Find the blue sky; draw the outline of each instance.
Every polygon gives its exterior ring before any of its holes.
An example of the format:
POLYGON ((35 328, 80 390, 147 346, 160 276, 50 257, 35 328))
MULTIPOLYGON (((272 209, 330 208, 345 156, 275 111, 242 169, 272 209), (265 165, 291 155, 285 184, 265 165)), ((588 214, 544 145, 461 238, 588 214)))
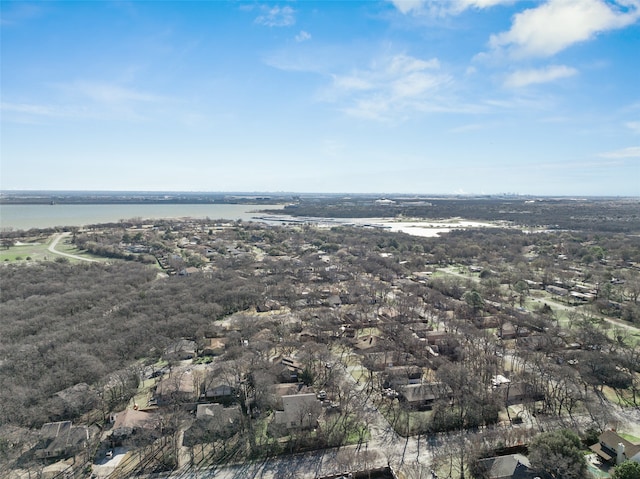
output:
POLYGON ((543 0, 537 1, 469 0, 407 1, 158 2, 15 2, 1 1, 1 189, 321 192, 442 194, 511 193, 542 195, 640 195, 640 0, 543 0))

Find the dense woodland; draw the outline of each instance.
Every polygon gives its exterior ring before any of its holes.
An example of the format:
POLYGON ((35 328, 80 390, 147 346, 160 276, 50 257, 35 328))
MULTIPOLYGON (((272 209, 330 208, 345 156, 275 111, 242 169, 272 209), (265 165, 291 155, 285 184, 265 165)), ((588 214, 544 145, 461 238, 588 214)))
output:
MULTIPOLYGON (((275 406, 266 391, 278 378, 270 358, 273 350, 296 355, 306 368, 300 382, 325 389, 340 408, 339 419, 331 423, 334 433, 316 437, 312 445, 304 433, 290 438, 289 449, 340 444, 353 431, 365 431, 368 419, 358 416, 356 394, 323 368, 339 354, 354 352, 354 336, 337 332, 350 330, 380 341, 376 350, 395 355, 394 364, 420 368, 442 391, 427 421, 410 421, 409 412, 379 394, 394 378, 367 355, 356 356, 370 374, 368 392, 379 397, 379 406, 402 435, 466 429, 497 423, 505 401, 490 388, 491 378, 503 371, 505 355, 524 365, 517 379, 527 384, 533 396, 542 394, 542 402, 531 403, 532 411, 542 417, 586 415, 601 429, 608 419, 606 401, 612 397, 629 406, 640 405, 640 347, 637 336, 623 325, 640 325, 640 236, 612 232, 559 231, 527 234, 513 228, 455 231, 438 238, 424 238, 366 228, 271 227, 256 223, 180 222, 166 220, 148 228, 125 222, 107 227, 73 231, 73 240, 80 248, 117 259, 104 263, 71 263, 66 260, 3 264, 0 279, 0 430, 14 438, 49 421, 101 422, 109 413, 123 407, 136 391, 145 365, 153 365, 176 340, 186 338, 199 342, 224 334, 230 343, 219 361, 232 366, 237 388, 244 390, 240 406, 253 419, 267 418, 275 406), (578 284, 594 288, 592 300, 578 305, 550 297, 543 291, 548 285, 570 289, 578 284), (418 336, 423 329, 448 333, 435 356, 418 336), (508 323, 516 332, 513 340, 500 339, 508 323), (228 318, 235 318, 231 326, 220 326, 228 318), (491 327, 482 326, 490 317, 491 327)), ((224 432, 196 424, 186 438, 196 445, 216 430, 217 437, 246 436, 250 447, 263 447, 251 440, 252 421, 245 421, 240 428, 224 432)), ((2 441, 0 452, 11 458, 7 438, 2 441)))

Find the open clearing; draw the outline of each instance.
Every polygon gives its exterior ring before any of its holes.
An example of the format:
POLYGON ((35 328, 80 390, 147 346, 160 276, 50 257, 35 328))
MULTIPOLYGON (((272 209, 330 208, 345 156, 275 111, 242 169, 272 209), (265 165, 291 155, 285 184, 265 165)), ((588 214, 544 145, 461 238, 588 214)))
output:
POLYGON ((61 234, 57 233, 46 239, 40 238, 32 242, 18 242, 7 249, 0 250, 0 262, 12 262, 51 261, 63 257, 75 262, 82 261, 107 261, 107 259, 91 255, 77 248, 72 244, 69 234, 61 234))

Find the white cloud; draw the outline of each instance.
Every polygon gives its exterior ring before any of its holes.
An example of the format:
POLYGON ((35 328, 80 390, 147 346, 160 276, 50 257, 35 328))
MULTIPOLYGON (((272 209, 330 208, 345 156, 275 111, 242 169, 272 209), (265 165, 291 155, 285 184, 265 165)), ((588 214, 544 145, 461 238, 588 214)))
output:
POLYGON ((301 31, 295 36, 295 40, 298 42, 303 42, 311 39, 311 34, 305 31, 301 31))
POLYGON ((634 146, 608 152, 602 153, 599 156, 603 158, 615 159, 634 158, 640 158, 640 146, 634 146))
POLYGON ((422 10, 427 0, 390 0, 391 2, 401 13, 406 14, 422 10))
POLYGON ((356 76, 333 76, 333 86, 338 89, 343 91, 356 90, 369 90, 374 88, 374 84, 367 80, 367 79, 356 76))
POLYGON ((517 0, 451 0, 447 1, 439 0, 388 0, 403 14, 420 14, 427 13, 433 16, 454 15, 459 14, 468 9, 482 9, 504 4, 510 4, 517 0))
POLYGON ((416 97, 428 90, 436 88, 441 80, 441 78, 437 76, 420 72, 416 72, 396 79, 391 85, 391 90, 396 98, 416 97))
POLYGON ((439 60, 435 58, 426 61, 424 60, 418 59, 404 55, 396 55, 390 60, 388 69, 393 74, 397 73, 402 74, 407 73, 418 72, 427 69, 438 69, 440 66, 439 60))
POLYGON ((640 16, 640 2, 636 0, 621 0, 610 2, 602 0, 550 0, 539 6, 515 14, 511 30, 491 36, 489 43, 493 50, 507 49, 509 53, 516 57, 546 57, 551 56, 577 43, 589 40, 599 33, 628 26, 637 21, 640 16))
POLYGON ((500 5, 506 5, 514 3, 517 0, 457 0, 452 2, 449 12, 455 14, 461 13, 468 9, 482 9, 489 8, 500 5))
POLYGON ((518 70, 508 75, 505 80, 504 85, 511 88, 517 88, 527 86, 533 84, 545 83, 564 78, 570 77, 575 75, 579 72, 574 68, 569 67, 562 65, 555 65, 537 69, 518 70))
POLYGON ((487 8, 503 4, 509 4, 514 3, 515 0, 459 0, 456 2, 460 6, 466 8, 487 8))
POLYGON ((353 116, 375 119, 389 119, 398 115, 404 115, 412 111, 432 111, 444 107, 439 105, 435 94, 452 81, 451 77, 440 71, 440 62, 436 59, 424 60, 401 54, 390 57, 386 57, 375 62, 367 69, 356 70, 348 74, 334 74, 332 84, 322 95, 322 100, 344 103, 343 110, 353 116))
POLYGON ((256 23, 271 27, 285 27, 295 24, 294 10, 290 6, 280 7, 277 6, 273 7, 267 7, 262 7, 263 14, 258 16, 255 20, 256 23))

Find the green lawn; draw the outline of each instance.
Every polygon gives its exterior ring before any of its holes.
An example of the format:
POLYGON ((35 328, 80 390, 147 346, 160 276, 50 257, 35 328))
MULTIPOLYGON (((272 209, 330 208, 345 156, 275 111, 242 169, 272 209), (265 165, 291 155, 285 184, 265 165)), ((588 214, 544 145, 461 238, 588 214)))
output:
MULTIPOLYGON (((51 261, 62 257, 72 262, 79 262, 80 260, 66 257, 50 252, 48 249, 53 237, 47 238, 39 238, 35 241, 23 242, 19 242, 15 245, 8 248, 0 250, 0 262, 24 262, 51 261)), ((63 238, 56 246, 56 250, 64 253, 71 254, 99 261, 106 261, 108 259, 89 254, 86 252, 77 248, 70 242, 70 238, 63 238)))
POLYGON ((48 246, 48 242, 30 242, 28 243, 20 243, 5 249, 0 250, 0 261, 5 262, 43 261, 49 259, 54 259, 54 255, 47 250, 48 246))
MULTIPOLYGON (((56 246, 56 250, 61 252, 99 261, 107 261, 109 259, 87 253, 86 251, 78 249, 76 246, 71 243, 71 237, 66 237, 61 239, 56 246)), ((71 261, 79 261, 72 258, 67 258, 71 261)))
POLYGON ((640 437, 635 436, 630 434, 622 433, 618 432, 619 436, 634 444, 640 444, 640 437))

